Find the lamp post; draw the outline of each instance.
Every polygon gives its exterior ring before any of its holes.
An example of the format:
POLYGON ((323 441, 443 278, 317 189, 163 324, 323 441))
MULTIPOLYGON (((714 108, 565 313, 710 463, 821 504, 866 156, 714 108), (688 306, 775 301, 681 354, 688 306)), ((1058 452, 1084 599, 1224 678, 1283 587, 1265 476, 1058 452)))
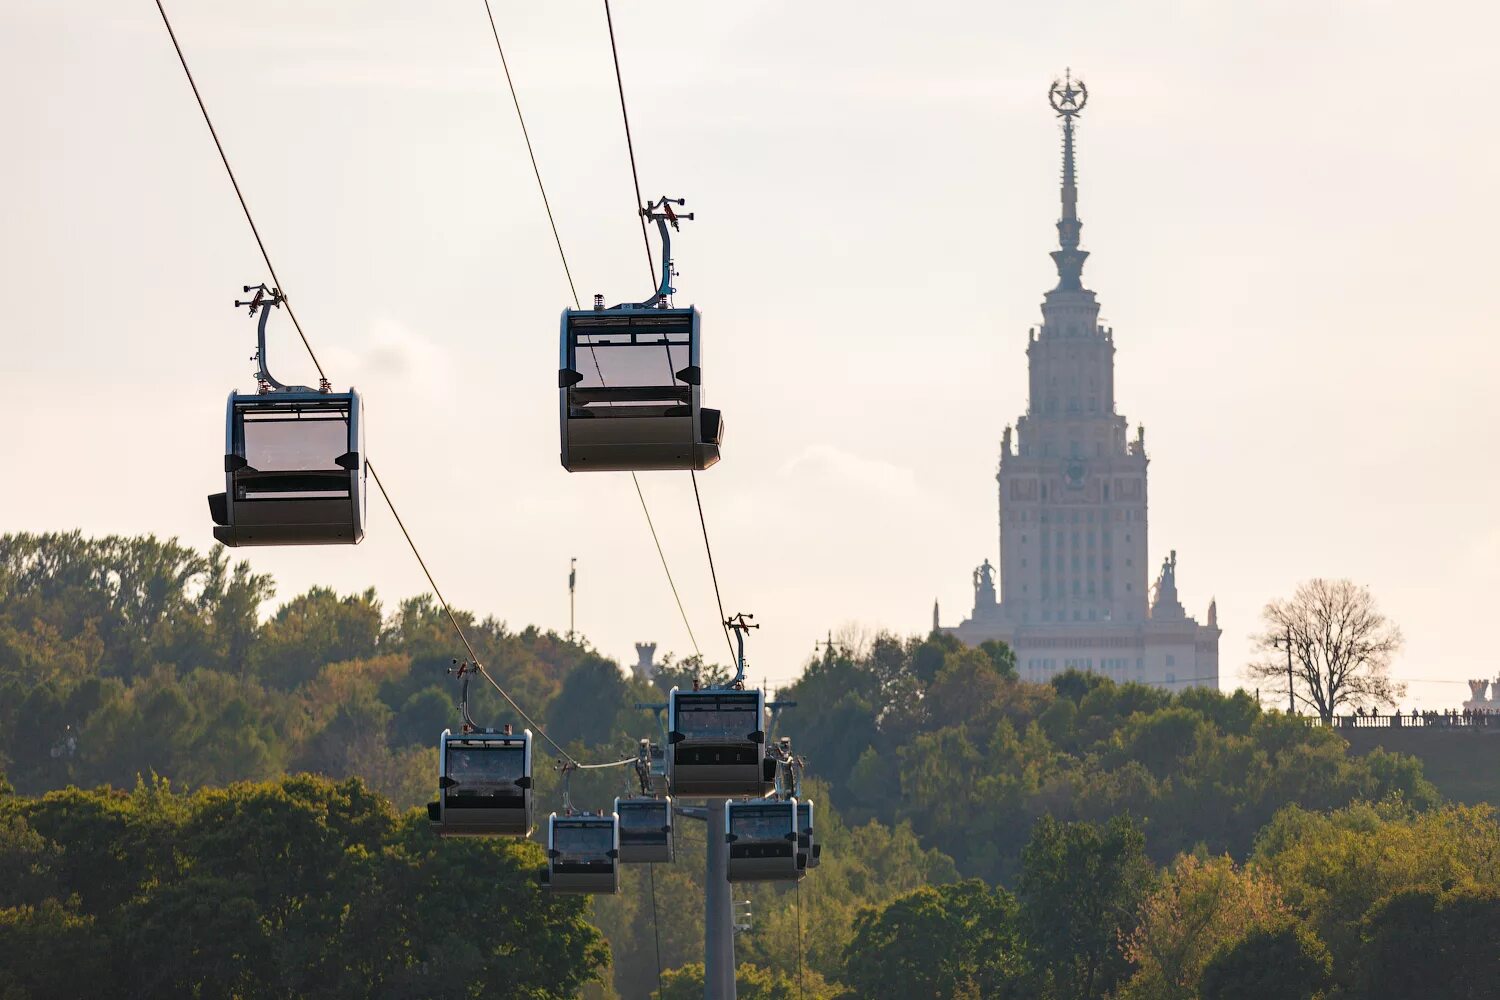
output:
POLYGON ((1290 626, 1286 628, 1284 637, 1274 638, 1271 645, 1276 648, 1285 648, 1287 657, 1288 693, 1289 701, 1289 714, 1296 715, 1295 702, 1293 666, 1293 656, 1290 626))

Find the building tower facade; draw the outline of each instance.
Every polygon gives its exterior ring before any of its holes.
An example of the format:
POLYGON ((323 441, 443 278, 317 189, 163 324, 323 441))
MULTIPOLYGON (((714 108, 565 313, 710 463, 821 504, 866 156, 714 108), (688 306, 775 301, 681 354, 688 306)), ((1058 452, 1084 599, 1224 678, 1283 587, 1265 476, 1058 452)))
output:
POLYGON ((1126 418, 1117 412, 1114 381, 1114 332, 1098 323, 1100 307, 1094 293, 1082 285, 1082 270, 1089 253, 1080 248, 1082 224, 1077 212, 1076 125, 1089 96, 1085 85, 1069 76, 1053 84, 1048 97, 1063 126, 1063 161, 1058 249, 1051 253, 1058 275, 1057 285, 1043 296, 1042 323, 1028 334, 1029 399, 1026 413, 1003 431, 999 461, 1000 565, 998 594, 989 560, 974 571, 975 605, 970 618, 949 631, 970 645, 996 638, 1012 645, 1023 677, 1039 680, 1074 667, 1126 680, 1177 686, 1218 684, 1216 609, 1211 607, 1207 626, 1187 616, 1176 594, 1176 552, 1164 562, 1154 587, 1148 585, 1147 458, 1143 426, 1130 435, 1126 418))

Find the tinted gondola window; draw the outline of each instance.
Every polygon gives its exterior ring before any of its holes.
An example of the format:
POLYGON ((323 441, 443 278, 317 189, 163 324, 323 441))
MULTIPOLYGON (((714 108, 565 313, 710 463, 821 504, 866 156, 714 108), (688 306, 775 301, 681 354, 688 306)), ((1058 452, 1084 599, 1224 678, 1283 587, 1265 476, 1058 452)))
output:
POLYGON ((726 738, 740 740, 746 739, 749 734, 760 729, 756 715, 756 706, 753 700, 737 706, 714 698, 697 704, 695 700, 683 699, 678 702, 676 720, 677 730, 690 739, 705 739, 726 738))
POLYGON ((450 747, 448 751, 447 776, 457 783, 448 789, 448 795, 459 797, 520 797, 524 791, 516 784, 524 775, 524 751, 518 750, 469 749, 450 747))
POLYGON ((788 809, 750 809, 738 808, 731 812, 729 832, 742 841, 772 841, 782 839, 790 832, 791 825, 788 809))
POLYGON ((250 468, 262 470, 291 471, 339 471, 338 458, 349 451, 348 410, 320 410, 303 414, 279 412, 265 413, 248 412, 243 415, 243 455, 250 468))
POLYGON ((622 806, 619 811, 622 838, 631 833, 647 833, 659 835, 667 824, 666 808, 664 803, 661 807, 622 806))
POLYGON ((609 824, 592 824, 585 826, 563 826, 559 823, 554 832, 554 847, 559 853, 558 861, 562 863, 573 863, 610 862, 609 852, 614 850, 614 831, 609 824))
MULTIPOLYGON (((676 373, 691 364, 688 337, 684 334, 668 342, 664 339, 633 338, 619 334, 582 334, 577 337, 576 370, 584 377, 578 385, 583 388, 640 388, 658 387, 669 390, 661 395, 664 402, 679 400, 683 383, 677 382, 676 373)), ((640 403, 642 398, 634 395, 631 402, 640 403)))

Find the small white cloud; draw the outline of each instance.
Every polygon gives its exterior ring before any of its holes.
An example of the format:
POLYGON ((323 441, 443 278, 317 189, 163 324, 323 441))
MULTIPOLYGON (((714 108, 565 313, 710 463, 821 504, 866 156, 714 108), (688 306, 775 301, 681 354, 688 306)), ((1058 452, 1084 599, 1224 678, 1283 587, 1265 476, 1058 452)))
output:
POLYGON ((872 493, 896 499, 912 499, 920 494, 913 470, 880 460, 862 457, 826 444, 808 445, 778 470, 778 477, 839 486, 845 490, 852 488, 865 493, 872 493))
POLYGON ((370 323, 363 344, 356 348, 340 348, 333 353, 338 363, 337 368, 368 381, 400 380, 405 384, 423 387, 439 384, 450 377, 452 369, 451 359, 446 349, 391 318, 377 318, 370 323))

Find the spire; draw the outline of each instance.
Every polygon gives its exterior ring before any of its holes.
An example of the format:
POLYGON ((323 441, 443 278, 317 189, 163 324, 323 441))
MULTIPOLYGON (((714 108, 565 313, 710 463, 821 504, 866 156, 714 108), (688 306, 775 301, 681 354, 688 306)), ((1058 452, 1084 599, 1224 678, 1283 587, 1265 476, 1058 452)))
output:
POLYGON ((1081 113, 1088 99, 1088 91, 1082 80, 1073 81, 1069 69, 1063 80, 1055 80, 1049 91, 1049 102, 1057 115, 1063 119, 1063 172, 1061 193, 1062 213, 1057 225, 1060 249, 1051 253, 1059 274, 1058 290, 1081 290, 1081 271, 1088 253, 1079 249, 1081 225, 1077 215, 1077 196, 1074 133, 1076 117, 1081 113))

